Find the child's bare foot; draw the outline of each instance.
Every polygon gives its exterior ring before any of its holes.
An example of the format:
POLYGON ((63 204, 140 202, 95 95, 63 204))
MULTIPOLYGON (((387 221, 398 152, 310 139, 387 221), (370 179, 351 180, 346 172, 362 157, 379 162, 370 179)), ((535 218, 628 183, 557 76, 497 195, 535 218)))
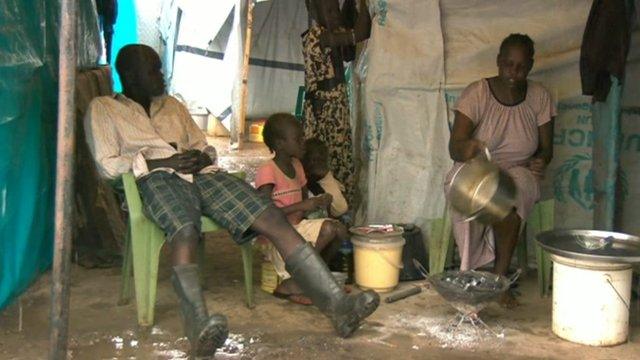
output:
POLYGON ((509 290, 508 290, 503 293, 498 301, 501 306, 508 309, 512 309, 520 305, 519 301, 514 297, 513 293, 509 290))
POLYGON ((279 284, 278 287, 274 290, 273 294, 275 297, 284 299, 288 300, 293 303, 303 305, 311 305, 313 304, 312 300, 303 294, 301 290, 292 280, 288 279, 279 284))

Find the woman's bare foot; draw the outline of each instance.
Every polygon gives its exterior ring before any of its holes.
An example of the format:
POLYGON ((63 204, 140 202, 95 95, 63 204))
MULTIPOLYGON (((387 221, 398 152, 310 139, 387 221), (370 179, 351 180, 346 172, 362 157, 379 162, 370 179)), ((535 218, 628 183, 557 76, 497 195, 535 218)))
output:
POLYGON ((498 301, 499 304, 503 307, 508 309, 512 309, 520 305, 519 301, 517 300, 511 290, 508 290, 503 293, 498 301))

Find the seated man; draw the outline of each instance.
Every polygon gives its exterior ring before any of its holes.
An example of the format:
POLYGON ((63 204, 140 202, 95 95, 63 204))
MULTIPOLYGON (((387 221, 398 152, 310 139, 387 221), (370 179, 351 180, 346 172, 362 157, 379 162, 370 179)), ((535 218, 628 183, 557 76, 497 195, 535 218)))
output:
POLYGON ((223 345, 228 333, 226 318, 219 314, 209 316, 199 282, 197 266, 194 262, 197 244, 200 239, 200 215, 208 216, 230 231, 235 242, 240 244, 250 240, 257 232, 270 239, 285 260, 286 268, 305 293, 322 312, 330 318, 338 334, 346 338, 358 328, 363 319, 375 311, 379 303, 379 296, 371 291, 348 296, 338 284, 323 261, 288 222, 283 213, 244 182, 218 169, 215 165, 215 149, 207 145, 204 135, 195 125, 185 107, 171 96, 164 95, 165 88, 159 55, 151 48, 144 45, 127 45, 120 50, 116 60, 116 68, 123 86, 123 93, 94 99, 90 105, 84 121, 87 141, 103 177, 114 179, 131 170, 136 177, 146 214, 162 228, 172 249, 172 283, 179 298, 185 332, 191 343, 192 354, 196 356, 212 356, 217 348, 223 345))

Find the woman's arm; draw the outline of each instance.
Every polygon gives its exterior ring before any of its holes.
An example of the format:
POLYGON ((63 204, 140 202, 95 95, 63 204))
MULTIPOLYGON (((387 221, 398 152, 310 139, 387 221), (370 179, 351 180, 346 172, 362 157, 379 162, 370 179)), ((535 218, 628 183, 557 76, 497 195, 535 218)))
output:
POLYGON ((538 127, 539 139, 539 143, 537 151, 529 162, 528 167, 536 177, 542 178, 546 168, 551 161, 553 156, 553 139, 554 123, 555 117, 550 121, 538 127))
POLYGON ((534 157, 543 158, 547 164, 551 162, 553 155, 553 147, 554 125, 555 118, 552 118, 550 121, 538 127, 539 137, 539 146, 537 151, 534 157))
POLYGON ((485 146, 482 142, 472 138, 472 135, 475 127, 471 119, 459 111, 455 111, 454 123, 449 142, 449 151, 451 159, 458 162, 464 162, 476 156, 485 146))

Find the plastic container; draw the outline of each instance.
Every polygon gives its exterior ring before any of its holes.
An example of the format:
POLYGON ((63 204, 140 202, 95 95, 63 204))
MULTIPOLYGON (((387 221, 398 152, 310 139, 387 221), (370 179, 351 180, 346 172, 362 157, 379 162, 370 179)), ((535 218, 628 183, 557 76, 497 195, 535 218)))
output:
POLYGON ((268 293, 272 294, 279 284, 280 284, 281 280, 271 262, 267 261, 263 261, 261 268, 261 289, 268 293))
POLYGON ((407 281, 422 280, 425 278, 414 263, 414 259, 420 263, 425 269, 429 268, 427 253, 420 228, 412 224, 396 224, 404 230, 403 237, 406 242, 403 248, 402 257, 403 268, 400 273, 400 281, 407 281))
POLYGON ((381 293, 393 290, 398 284, 400 271, 403 267, 402 262, 402 251, 406 240, 402 237, 403 231, 400 227, 394 227, 394 231, 382 234, 378 233, 374 233, 366 234, 353 228, 351 230, 353 235, 352 240, 354 251, 355 283, 361 288, 366 290, 370 289, 381 293))
POLYGON ((631 294, 632 274, 631 264, 613 264, 570 259, 551 254, 551 259, 554 263, 553 278, 554 283, 553 292, 552 329, 557 336, 576 343, 595 346, 610 346, 620 344, 627 341, 629 329, 629 307, 631 294))
POLYGON ((328 265, 331 270, 335 272, 339 272, 343 273, 347 275, 345 282, 347 284, 353 284, 353 275, 354 271, 353 256, 353 246, 350 240, 346 240, 341 243, 341 247, 337 253, 328 265))
POLYGON ((207 111, 204 109, 194 109, 196 110, 191 110, 190 114, 194 122, 195 122, 199 129, 206 131, 207 131, 208 125, 208 119, 209 115, 207 111))
POLYGON ((263 135, 262 135, 264 127, 266 120, 260 120, 253 122, 249 127, 249 141, 252 142, 264 142, 263 135))

